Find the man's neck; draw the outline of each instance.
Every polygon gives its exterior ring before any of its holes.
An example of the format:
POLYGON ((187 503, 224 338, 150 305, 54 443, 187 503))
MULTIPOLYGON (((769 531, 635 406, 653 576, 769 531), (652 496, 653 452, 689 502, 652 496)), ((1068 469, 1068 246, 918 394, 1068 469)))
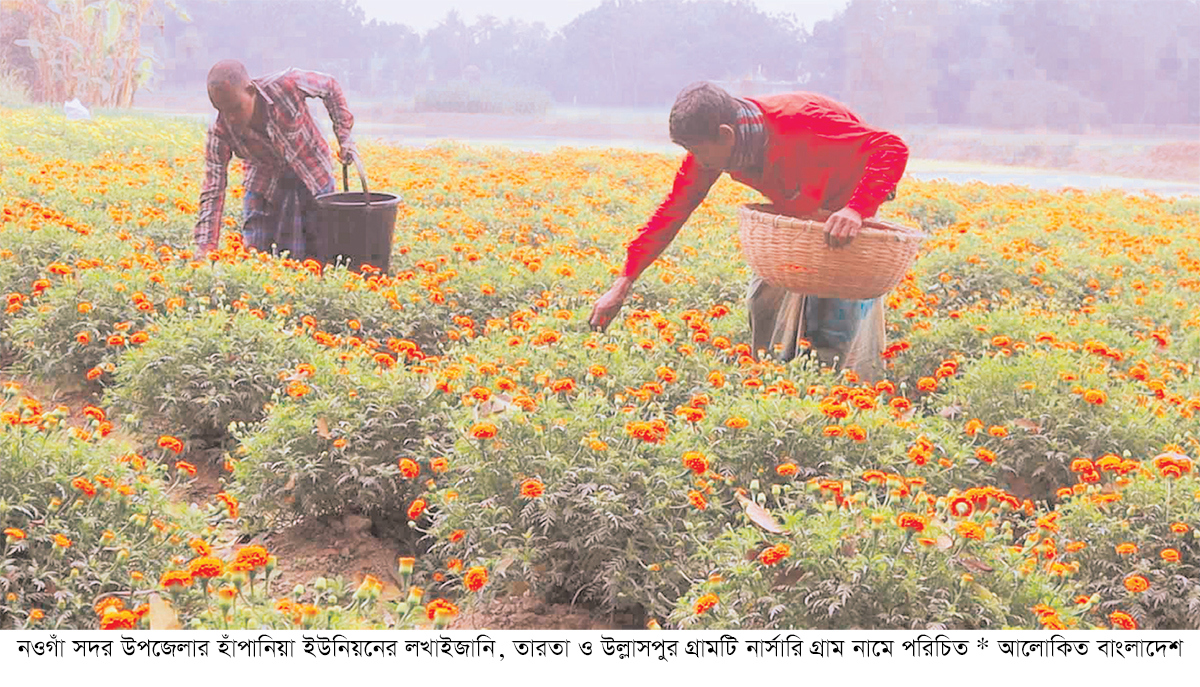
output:
POLYGON ((267 107, 261 95, 256 92, 254 96, 255 100, 253 113, 250 120, 250 127, 254 130, 264 135, 267 133, 266 122, 266 111, 267 107))

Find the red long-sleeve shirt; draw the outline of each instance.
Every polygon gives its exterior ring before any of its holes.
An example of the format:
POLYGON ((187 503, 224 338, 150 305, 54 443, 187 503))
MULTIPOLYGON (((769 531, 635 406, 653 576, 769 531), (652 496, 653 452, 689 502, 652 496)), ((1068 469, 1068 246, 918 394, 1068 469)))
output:
MULTIPOLYGON (((908 160, 908 148, 898 136, 866 125, 844 105, 818 94, 799 92, 782 95, 748 99, 762 108, 767 136, 763 168, 758 174, 728 169, 730 177, 761 192, 781 213, 796 216, 808 215, 822 208, 838 210, 848 206, 865 218, 872 216, 903 175, 908 160)), ((635 279, 663 252, 723 172, 702 167, 689 152, 684 159, 668 195, 628 247, 624 275, 635 279)))

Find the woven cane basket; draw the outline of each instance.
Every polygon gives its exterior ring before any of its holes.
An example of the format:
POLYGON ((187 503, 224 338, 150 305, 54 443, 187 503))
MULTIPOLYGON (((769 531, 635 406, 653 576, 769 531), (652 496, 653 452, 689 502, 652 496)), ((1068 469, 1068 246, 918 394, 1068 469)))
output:
POLYGON ((824 221, 800 219, 774 213, 771 205, 744 205, 739 210, 741 249, 750 268, 768 283, 796 292, 819 297, 850 299, 868 299, 880 296, 895 287, 913 264, 920 244, 929 236, 920 230, 880 220, 864 220, 862 228, 848 245, 834 250, 825 244, 824 221))

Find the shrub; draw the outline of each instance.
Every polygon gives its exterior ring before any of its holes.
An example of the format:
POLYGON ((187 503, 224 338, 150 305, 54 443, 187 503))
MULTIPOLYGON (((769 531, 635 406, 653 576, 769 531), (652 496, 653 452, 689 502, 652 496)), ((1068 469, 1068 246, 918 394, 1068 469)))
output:
POLYGON ((34 399, 16 397, 16 388, 8 387, 0 414, 0 520, 4 530, 0 569, 0 627, 47 628, 92 628, 97 620, 92 606, 106 595, 122 590, 138 579, 155 581, 170 559, 187 551, 188 532, 197 533, 203 524, 200 512, 171 504, 169 494, 174 485, 187 477, 186 471, 137 456, 104 436, 109 430, 102 414, 93 415, 86 429, 65 427, 65 409, 44 410, 34 399))
POLYGON ((290 331, 280 331, 278 318, 269 321, 246 314, 212 311, 207 313, 166 316, 155 321, 159 331, 145 344, 129 350, 118 361, 114 382, 105 397, 116 409, 133 414, 134 426, 149 433, 186 432, 191 439, 225 440, 231 422, 256 423, 262 418, 266 401, 284 384, 280 381, 300 363, 314 358, 321 347, 313 340, 290 331))
POLYGON ((445 415, 422 387, 420 375, 388 363, 382 367, 373 357, 355 357, 345 360, 331 352, 313 357, 283 392, 276 390, 264 421, 254 426, 237 425, 236 491, 245 501, 252 516, 287 522, 306 517, 325 517, 348 511, 364 514, 383 522, 394 518, 402 520, 414 500, 426 489, 426 481, 437 476, 428 461, 438 456, 439 440, 445 430, 445 415), (405 479, 398 468, 401 457, 421 463, 421 478, 405 479))

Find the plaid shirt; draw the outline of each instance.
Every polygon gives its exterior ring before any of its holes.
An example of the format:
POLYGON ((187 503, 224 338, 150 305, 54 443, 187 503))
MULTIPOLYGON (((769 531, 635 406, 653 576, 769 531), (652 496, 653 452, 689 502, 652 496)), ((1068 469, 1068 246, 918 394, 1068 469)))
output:
POLYGON ((218 114, 208 133, 205 154, 205 178, 201 189, 199 218, 194 230, 195 243, 200 247, 215 246, 219 241, 227 178, 227 166, 233 154, 246 161, 244 186, 251 203, 260 205, 247 209, 268 214, 276 203, 280 181, 289 167, 315 197, 333 184, 334 180, 330 150, 308 110, 306 99, 316 97, 323 100, 331 118, 336 137, 343 151, 350 145, 350 132, 354 121, 341 88, 333 77, 317 72, 289 69, 252 80, 266 105, 266 136, 252 130, 239 134, 218 114))

